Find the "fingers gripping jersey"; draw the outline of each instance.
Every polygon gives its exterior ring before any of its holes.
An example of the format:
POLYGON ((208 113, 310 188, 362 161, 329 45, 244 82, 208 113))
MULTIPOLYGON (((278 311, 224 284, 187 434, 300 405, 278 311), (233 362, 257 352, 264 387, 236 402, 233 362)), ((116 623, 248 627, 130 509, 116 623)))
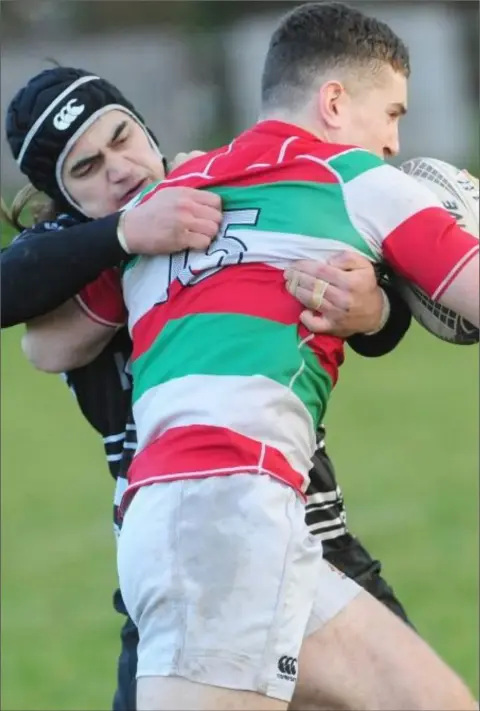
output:
POLYGON ((315 435, 344 354, 340 340, 306 333, 299 324, 300 304, 284 290, 283 269, 295 259, 326 260, 335 252, 351 249, 376 262, 387 261, 394 270, 417 283, 430 295, 439 296, 449 274, 478 250, 478 241, 459 229, 431 192, 365 150, 323 143, 295 126, 265 121, 238 137, 228 146, 186 163, 160 185, 151 188, 136 201, 147 200, 157 191, 177 184, 214 191, 222 197, 224 218, 217 238, 205 252, 187 252, 166 257, 136 257, 127 264, 123 276, 123 296, 129 312, 129 327, 133 342, 134 415, 140 444, 130 471, 130 489, 148 482, 196 476, 224 475, 240 471, 271 474, 304 493, 315 447, 315 435))

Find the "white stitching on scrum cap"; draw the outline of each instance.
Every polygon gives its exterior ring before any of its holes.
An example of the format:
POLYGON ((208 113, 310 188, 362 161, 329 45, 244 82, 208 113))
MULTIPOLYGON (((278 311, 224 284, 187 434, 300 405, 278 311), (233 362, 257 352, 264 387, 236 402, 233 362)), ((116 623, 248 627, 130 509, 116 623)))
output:
POLYGON ((68 96, 80 86, 91 81, 100 79, 100 77, 91 74, 90 76, 82 77, 78 79, 74 82, 56 97, 42 113, 37 119, 26 135, 16 161, 17 165, 20 167, 30 144, 40 128, 56 107, 68 96))

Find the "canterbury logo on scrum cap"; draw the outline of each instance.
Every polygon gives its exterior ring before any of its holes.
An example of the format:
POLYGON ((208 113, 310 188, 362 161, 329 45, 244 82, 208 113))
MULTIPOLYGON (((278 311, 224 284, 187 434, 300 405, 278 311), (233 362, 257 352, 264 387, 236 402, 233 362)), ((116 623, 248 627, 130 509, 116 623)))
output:
MULTIPOLYGON (((24 140, 20 151, 16 161, 17 165, 21 167, 25 155, 31 143, 47 119, 60 104, 79 87, 86 83, 100 79, 100 77, 93 75, 89 75, 80 78, 75 81, 55 98, 36 120, 28 132, 24 140)), ((71 124, 84 110, 85 106, 72 106, 71 100, 55 115, 54 122, 54 126, 59 130, 66 130, 71 124), (59 125, 56 125, 57 117, 59 125), (63 112, 64 108, 66 111, 65 115, 63 112)))
POLYGON ((78 116, 82 114, 85 109, 85 105, 77 105, 77 99, 70 99, 66 105, 62 107, 58 113, 53 117, 53 124, 56 129, 60 131, 64 131, 68 129, 78 116))

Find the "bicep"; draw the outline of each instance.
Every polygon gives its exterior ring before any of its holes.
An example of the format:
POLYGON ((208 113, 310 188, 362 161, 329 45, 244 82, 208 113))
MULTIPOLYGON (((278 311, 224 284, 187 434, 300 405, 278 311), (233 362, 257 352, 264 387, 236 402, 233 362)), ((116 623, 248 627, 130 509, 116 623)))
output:
POLYGON ((454 217, 446 210, 433 192, 409 176, 394 168, 385 165, 365 175, 351 191, 354 206, 361 228, 394 272, 418 286, 432 298, 452 309, 473 323, 478 325, 478 271, 474 274, 478 259, 479 242, 477 237, 459 227, 454 217))
POLYGON ((479 245, 478 239, 458 226, 453 218, 442 208, 432 208, 404 223, 384 241, 384 257, 397 273, 420 287, 434 300, 459 314, 478 327, 479 319, 479 245))

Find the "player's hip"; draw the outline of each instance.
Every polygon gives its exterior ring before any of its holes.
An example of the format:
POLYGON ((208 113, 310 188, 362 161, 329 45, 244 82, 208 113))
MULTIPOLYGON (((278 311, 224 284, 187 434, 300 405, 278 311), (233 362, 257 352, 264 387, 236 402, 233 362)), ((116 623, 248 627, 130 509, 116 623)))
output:
POLYGON ((280 481, 292 488, 303 498, 308 487, 310 466, 315 444, 311 423, 297 422, 292 417, 290 432, 275 432, 274 424, 264 423, 258 428, 251 424, 252 435, 227 425, 207 424, 191 424, 171 426, 151 440, 136 453, 128 472, 128 488, 124 495, 121 508, 125 511, 135 491, 144 486, 159 483, 246 474, 267 476, 280 481))
POLYGON ((313 632, 330 619, 358 593, 357 585, 331 569, 323 560, 321 542, 310 535, 305 522, 304 502, 291 488, 267 476, 236 474, 232 476, 180 481, 143 487, 136 495, 125 517, 118 549, 119 578, 126 607, 140 631, 138 676, 175 674, 197 681, 230 688, 244 688, 289 700, 296 674, 296 660, 304 636, 313 632))

